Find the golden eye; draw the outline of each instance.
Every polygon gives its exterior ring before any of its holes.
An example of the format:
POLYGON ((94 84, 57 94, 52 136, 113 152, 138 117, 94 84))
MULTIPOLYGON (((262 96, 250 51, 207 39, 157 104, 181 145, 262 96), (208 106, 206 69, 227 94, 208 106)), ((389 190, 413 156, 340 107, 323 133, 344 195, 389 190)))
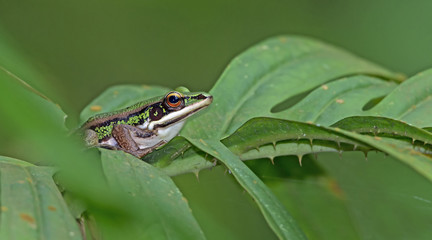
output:
POLYGON ((180 106, 182 101, 182 95, 180 93, 176 92, 170 92, 166 97, 166 102, 170 108, 171 107, 174 108, 180 106))

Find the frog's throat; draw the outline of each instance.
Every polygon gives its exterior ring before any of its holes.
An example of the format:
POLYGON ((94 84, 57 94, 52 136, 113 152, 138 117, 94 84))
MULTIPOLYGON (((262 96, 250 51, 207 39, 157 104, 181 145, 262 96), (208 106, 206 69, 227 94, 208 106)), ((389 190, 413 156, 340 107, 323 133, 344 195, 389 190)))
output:
POLYGON ((156 130, 158 128, 162 127, 162 128, 175 123, 179 121, 183 120, 202 109, 211 104, 213 98, 209 95, 207 98, 203 100, 185 107, 182 109, 175 112, 173 112, 163 117, 159 120, 150 122, 147 128, 152 131, 152 130, 156 130))

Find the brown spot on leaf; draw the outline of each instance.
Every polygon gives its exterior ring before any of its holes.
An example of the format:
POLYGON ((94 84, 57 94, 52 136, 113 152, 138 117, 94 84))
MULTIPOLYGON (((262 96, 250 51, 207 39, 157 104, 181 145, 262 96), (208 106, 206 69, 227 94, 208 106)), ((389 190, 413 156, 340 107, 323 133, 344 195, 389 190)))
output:
POLYGON ((21 213, 20 215, 21 219, 31 224, 34 224, 35 223, 35 219, 31 216, 30 215, 25 213, 21 213))
POLYGON ((207 146, 207 144, 203 139, 199 139, 199 140, 203 145, 207 146))
POLYGON ((90 110, 96 112, 103 110, 101 109, 103 108, 99 105, 94 105, 90 107, 90 110))
POLYGON ((56 211, 56 207, 52 206, 48 206, 48 209, 51 211, 56 211))
POLYGON ((335 195, 337 198, 344 199, 344 193, 343 191, 335 180, 328 180, 328 188, 333 195, 335 195))
MULTIPOLYGON (((408 154, 421 156, 423 155, 421 152, 411 149, 407 151, 410 153, 408 154)), ((402 150, 401 152, 403 152, 402 150)))
POLYGON ((326 85, 322 85, 321 88, 324 90, 328 90, 330 88, 326 85))
POLYGON ((342 99, 336 99, 336 102, 340 104, 343 104, 344 102, 344 100, 342 99))
POLYGON ((279 41, 282 43, 283 43, 287 42, 287 38, 285 37, 281 37, 280 39, 279 37, 279 41))
POLYGON ((1 211, 4 212, 8 211, 8 208, 5 206, 1 206, 1 211))
POLYGON ((23 184, 26 182, 23 180, 19 180, 18 183, 23 184))
POLYGON ((374 139, 378 140, 382 140, 382 138, 377 136, 374 136, 374 139))

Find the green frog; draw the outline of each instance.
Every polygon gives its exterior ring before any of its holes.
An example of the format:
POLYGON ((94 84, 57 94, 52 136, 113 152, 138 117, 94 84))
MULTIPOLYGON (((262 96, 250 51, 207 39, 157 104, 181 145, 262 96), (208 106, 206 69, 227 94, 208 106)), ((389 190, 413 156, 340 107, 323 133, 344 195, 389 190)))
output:
POLYGON ((121 150, 140 158, 150 153, 155 149, 165 144, 177 135, 183 126, 186 120, 195 113, 207 107, 212 103, 213 97, 205 93, 191 93, 187 91, 182 92, 176 91, 169 92, 163 96, 158 97, 139 102, 126 108, 112 112, 98 114, 90 118, 82 125, 81 130, 84 132, 86 145, 90 147, 99 147, 117 150, 121 150))

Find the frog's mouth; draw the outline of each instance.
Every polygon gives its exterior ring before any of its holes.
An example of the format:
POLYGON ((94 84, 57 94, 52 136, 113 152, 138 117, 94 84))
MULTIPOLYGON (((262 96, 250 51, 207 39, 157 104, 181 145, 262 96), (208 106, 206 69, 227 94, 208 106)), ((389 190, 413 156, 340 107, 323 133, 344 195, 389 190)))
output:
POLYGON ((187 106, 180 110, 171 113, 163 117, 159 120, 150 122, 148 126, 148 130, 155 130, 159 128, 164 128, 171 125, 183 120, 211 104, 213 99, 214 98, 210 95, 201 95, 205 98, 203 100, 192 104, 187 106))

